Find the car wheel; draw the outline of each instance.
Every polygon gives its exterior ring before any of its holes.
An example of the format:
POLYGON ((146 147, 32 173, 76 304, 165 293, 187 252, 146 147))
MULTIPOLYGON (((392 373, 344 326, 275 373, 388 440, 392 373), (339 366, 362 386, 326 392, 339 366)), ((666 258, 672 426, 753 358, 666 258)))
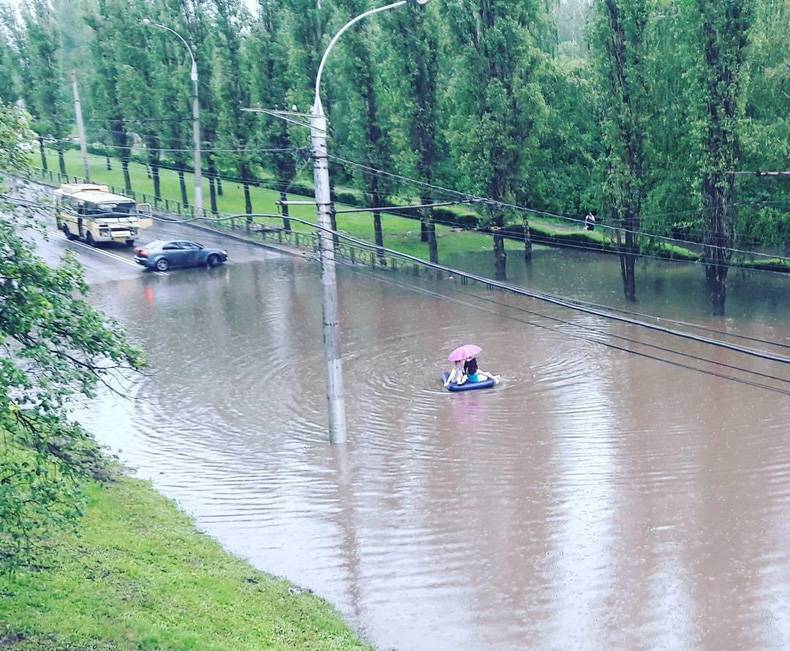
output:
POLYGON ((86 235, 86 243, 91 246, 95 246, 96 243, 93 237, 91 232, 89 231, 86 235))
POLYGON ((210 254, 207 260, 207 263, 209 267, 215 267, 221 264, 221 260, 219 255, 215 254, 210 254))
POLYGON ((164 272, 168 270, 170 266, 168 260, 164 257, 158 259, 155 264, 156 270, 160 272, 164 272))
POLYGON ((63 224, 62 229, 62 231, 67 240, 73 240, 76 238, 75 237, 71 232, 67 224, 63 224))

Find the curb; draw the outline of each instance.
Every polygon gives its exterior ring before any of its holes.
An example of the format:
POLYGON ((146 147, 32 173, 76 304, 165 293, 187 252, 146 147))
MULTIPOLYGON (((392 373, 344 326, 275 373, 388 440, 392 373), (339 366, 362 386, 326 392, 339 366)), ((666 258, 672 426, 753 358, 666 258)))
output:
POLYGON ((154 213, 154 219, 164 222, 186 226, 200 231, 222 236, 236 241, 256 246, 282 254, 303 259, 309 259, 309 253, 274 244, 263 242, 249 238, 245 236, 223 230, 213 228, 209 226, 182 221, 170 216, 165 213, 154 213))

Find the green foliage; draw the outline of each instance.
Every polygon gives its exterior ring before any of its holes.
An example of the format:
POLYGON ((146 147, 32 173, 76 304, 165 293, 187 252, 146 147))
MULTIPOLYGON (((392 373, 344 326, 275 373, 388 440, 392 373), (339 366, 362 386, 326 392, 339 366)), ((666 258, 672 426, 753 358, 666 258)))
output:
POLYGON ((28 166, 32 142, 35 135, 30 129, 30 115, 18 108, 13 108, 0 102, 0 170, 7 169, 23 170, 28 166))
POLYGON ((219 544, 195 530, 193 524, 171 503, 143 482, 125 479, 106 485, 87 485, 88 506, 78 535, 63 534, 54 549, 52 566, 42 571, 19 571, 13 576, 0 576, 0 644, 4 649, 50 651, 69 649, 207 649, 232 651, 270 649, 367 649, 325 601, 285 581, 257 571, 223 551, 219 544))
MULTIPOLYGON (((788 66, 787 3, 764 0, 737 2, 650 0, 574 0, 557 4, 540 0, 447 0, 420 6, 408 5, 367 18, 344 34, 328 61, 321 94, 330 122, 329 152, 433 184, 577 217, 595 208, 608 221, 671 237, 674 232, 702 242, 706 196, 702 179, 712 170, 782 170, 790 154, 787 102, 790 91, 788 66), (720 121, 734 155, 708 155, 711 123, 709 100, 736 109, 720 121), (713 46, 734 82, 715 81, 722 69, 705 62, 713 46)), ((10 19, 0 38, 0 57, 21 62, 0 71, 0 95, 22 89, 37 118, 35 94, 52 91, 58 84, 17 85, 21 78, 63 80, 64 64, 79 66, 89 138, 110 145, 109 153, 129 157, 133 151, 146 160, 152 175, 160 164, 188 170, 192 157, 189 56, 174 34, 139 24, 144 17, 177 30, 194 49, 198 65, 205 172, 273 178, 284 189, 302 174, 308 162, 303 151, 254 152, 256 145, 298 150, 308 143, 307 130, 261 114, 242 114, 240 109, 250 105, 307 112, 312 104, 315 73, 328 41, 347 20, 374 5, 364 0, 259 0, 256 11, 231 0, 95 0, 89 3, 54 2, 54 13, 38 0, 24 10, 35 20, 10 19)), ((775 178, 740 175, 735 180, 729 201, 728 231, 733 241, 749 246, 786 244, 790 218, 790 187, 775 178)), ((332 162, 332 180, 339 185, 353 185, 368 205, 386 203, 386 198, 445 199, 447 194, 411 182, 362 172, 358 167, 332 162)), ((480 220, 497 226, 524 216, 481 209, 480 220)), ((631 252, 651 245, 648 241, 623 244, 631 252)), ((425 239, 431 214, 425 211, 422 235, 425 239)))
MULTIPOLYGON (((50 531, 73 519, 79 511, 81 478, 103 474, 103 460, 92 438, 69 414, 75 395, 92 398, 99 383, 110 384, 119 373, 141 367, 140 355, 125 340, 118 325, 105 319, 82 299, 88 290, 80 267, 73 256, 67 256, 59 267, 53 269, 38 259, 23 233, 36 226, 28 217, 3 205, 0 214, 0 569, 14 568, 37 559, 50 531)), ((25 150, 25 118, 17 111, 0 107, 0 164, 19 160, 25 150)))

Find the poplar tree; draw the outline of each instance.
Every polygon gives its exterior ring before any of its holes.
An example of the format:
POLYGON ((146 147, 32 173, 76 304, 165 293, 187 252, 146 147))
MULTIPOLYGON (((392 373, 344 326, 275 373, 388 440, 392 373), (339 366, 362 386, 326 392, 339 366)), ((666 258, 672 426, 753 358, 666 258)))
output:
MULTIPOLYGON (((355 166, 353 178, 363 192, 367 205, 374 208, 384 206, 393 186, 387 178, 375 170, 392 170, 391 144, 388 136, 380 83, 381 76, 376 74, 376 59, 380 26, 374 21, 364 21, 345 33, 336 53, 342 78, 337 82, 342 84, 342 92, 338 93, 332 114, 337 130, 336 140, 343 143, 342 152, 348 152, 354 160, 364 165, 366 169, 355 166)), ((339 26, 365 11, 367 7, 363 0, 337 0, 339 26)), ((374 240, 382 262, 384 242, 381 211, 373 209, 374 240)))
MULTIPOLYGON (((416 175, 419 180, 430 184, 434 182, 443 153, 440 133, 439 74, 440 39, 440 24, 434 7, 410 5, 391 14, 385 24, 386 61, 387 97, 393 108, 393 125, 401 134, 401 150, 398 155, 404 163, 406 173, 416 175)), ((438 249, 432 208, 424 208, 421 212, 421 240, 428 243, 430 262, 438 263, 438 249)), ((423 186, 420 191, 420 203, 426 205, 433 202, 432 193, 423 186)))
POLYGON ((245 76, 245 68, 241 50, 241 26, 245 19, 245 13, 234 0, 214 0, 215 20, 214 28, 216 43, 214 63, 214 86, 218 101, 218 119, 220 143, 227 149, 239 149, 222 158, 234 162, 243 187, 246 214, 252 213, 253 209, 250 191, 252 154, 242 150, 250 148, 250 137, 254 132, 254 117, 241 109, 251 106, 249 85, 245 76))
POLYGON ((25 82, 22 86, 23 94, 28 108, 35 118, 33 128, 37 132, 43 168, 47 168, 44 146, 45 137, 52 137, 58 156, 60 173, 65 176, 64 143, 70 133, 72 112, 69 108, 64 90, 66 81, 60 60, 59 43, 60 37, 57 24, 54 20, 51 7, 46 0, 33 0, 22 7, 22 17, 26 35, 26 40, 22 49, 25 82))
MULTIPOLYGON (((543 98, 535 78, 542 59, 528 30, 530 23, 540 20, 541 3, 531 0, 454 0, 447 3, 451 43, 455 55, 453 62, 455 76, 452 82, 452 99, 449 137, 453 148, 454 157, 469 191, 497 202, 513 201, 528 153, 524 146, 534 130, 536 114, 542 110, 543 98)), ((506 279, 506 256, 503 234, 505 211, 494 202, 488 210, 492 230, 496 279, 506 279)))
POLYGON ((117 45, 125 36, 125 27, 123 16, 125 5, 116 0, 98 0, 95 13, 86 15, 86 21, 93 31, 93 38, 90 45, 94 63, 94 72, 91 94, 94 116, 98 119, 111 142, 115 154, 121 157, 125 191, 128 195, 133 193, 129 168, 133 138, 128 129, 118 85, 119 69, 119 61, 117 45))
MULTIPOLYGON (((289 57, 284 20, 284 3, 279 0, 259 0, 259 11, 250 36, 247 55, 252 97, 254 102, 264 108, 284 110, 288 108, 289 57)), ((261 164, 273 170, 282 202, 287 200, 286 188, 291 184, 296 173, 296 160, 292 152, 283 151, 262 155, 260 159, 261 164)), ((260 126, 258 130, 261 142, 268 148, 288 150, 292 147, 292 137, 287 123, 282 119, 261 114, 258 118, 260 126)), ((283 226, 286 231, 291 231, 288 204, 282 203, 283 226)), ((305 131, 301 140, 305 140, 307 135, 305 131)))
POLYGON ((724 314, 726 299, 726 280, 729 268, 736 216, 735 171, 740 160, 739 123, 744 113, 744 100, 746 81, 746 51, 748 43, 748 33, 753 17, 753 0, 697 0, 699 39, 702 60, 700 66, 704 104, 703 135, 702 191, 704 214, 704 245, 703 256, 709 297, 714 314, 724 314))
POLYGON ((646 45, 646 31, 651 7, 648 0, 603 0, 597 6, 595 47, 600 78, 600 118, 606 153, 603 163, 606 169, 606 199, 611 217, 620 228, 617 232, 621 272, 625 298, 629 301, 636 301, 635 263, 639 252, 638 232, 640 228, 641 212, 645 197, 645 134, 650 116, 645 75, 646 45))
POLYGON ((11 105, 19 98, 19 89, 17 83, 17 63, 19 59, 19 53, 13 41, 13 27, 16 21, 13 10, 10 6, 0 3, 0 101, 11 105))

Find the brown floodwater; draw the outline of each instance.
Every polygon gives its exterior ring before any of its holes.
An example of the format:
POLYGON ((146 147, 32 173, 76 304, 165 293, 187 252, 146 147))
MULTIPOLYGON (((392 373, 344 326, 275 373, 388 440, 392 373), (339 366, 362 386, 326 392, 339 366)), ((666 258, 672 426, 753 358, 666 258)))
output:
MULTIPOLYGON (((476 287, 397 274, 339 270, 342 336, 350 442, 341 448, 327 444, 318 268, 307 261, 265 254, 218 270, 149 275, 95 286, 94 301, 121 321, 146 352, 152 375, 133 382, 129 403, 106 397, 91 405, 87 420, 100 439, 197 519, 198 525, 235 553, 328 599, 360 633, 380 648, 419 649, 624 648, 789 648, 790 637, 790 395, 790 373, 790 367, 476 287), (449 349, 466 342, 482 346, 481 367, 505 378, 495 390, 453 394, 443 391, 438 380, 449 349), (604 346, 600 341, 676 363, 604 346), (744 368, 730 369, 687 354, 744 368)), ((790 345, 790 277, 732 273, 728 318, 708 318, 702 292, 702 271, 693 265, 651 264, 640 271, 640 302, 634 309, 790 345)), ((538 251, 530 268, 512 256, 509 273, 525 285, 622 307, 616 259, 561 251, 538 251)), ((789 349, 747 340, 727 340, 785 355, 789 349)))

